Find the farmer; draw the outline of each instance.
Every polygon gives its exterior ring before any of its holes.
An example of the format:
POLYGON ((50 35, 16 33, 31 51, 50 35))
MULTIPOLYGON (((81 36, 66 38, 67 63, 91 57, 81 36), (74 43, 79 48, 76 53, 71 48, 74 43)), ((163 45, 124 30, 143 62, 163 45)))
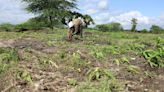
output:
POLYGON ((84 23, 83 22, 81 18, 75 18, 77 19, 70 20, 70 22, 68 24, 69 29, 68 34, 68 39, 71 40, 72 40, 72 36, 75 35, 80 35, 82 37, 83 36, 82 32, 83 32, 82 28, 84 23))

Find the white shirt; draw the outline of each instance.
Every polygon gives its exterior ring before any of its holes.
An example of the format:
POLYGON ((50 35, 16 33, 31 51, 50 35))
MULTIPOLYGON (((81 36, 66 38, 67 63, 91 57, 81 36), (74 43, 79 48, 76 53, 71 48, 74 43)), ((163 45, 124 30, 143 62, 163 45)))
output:
POLYGON ((70 28, 74 26, 73 22, 71 20, 68 24, 69 29, 70 28))

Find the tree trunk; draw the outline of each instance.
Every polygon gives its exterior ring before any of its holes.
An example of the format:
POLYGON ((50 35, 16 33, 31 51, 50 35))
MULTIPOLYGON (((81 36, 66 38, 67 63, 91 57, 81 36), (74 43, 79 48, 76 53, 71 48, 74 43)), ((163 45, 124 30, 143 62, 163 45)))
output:
POLYGON ((53 31, 53 23, 52 16, 49 16, 49 20, 50 24, 49 26, 53 31))

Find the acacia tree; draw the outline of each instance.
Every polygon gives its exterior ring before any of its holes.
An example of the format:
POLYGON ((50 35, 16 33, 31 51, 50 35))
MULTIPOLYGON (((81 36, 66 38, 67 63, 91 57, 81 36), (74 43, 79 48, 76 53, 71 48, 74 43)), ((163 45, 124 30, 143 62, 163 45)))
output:
POLYGON ((26 9, 28 11, 31 13, 33 13, 42 19, 48 26, 49 27, 53 29, 53 28, 55 24, 56 23, 57 23, 61 22, 63 17, 70 14, 70 11, 77 8, 76 5, 77 7, 76 2, 76 0, 22 0, 22 1, 27 3, 28 5, 26 9))
POLYGON ((138 19, 134 18, 131 20, 132 26, 132 27, 131 31, 134 32, 136 31, 137 24, 137 20, 138 19))

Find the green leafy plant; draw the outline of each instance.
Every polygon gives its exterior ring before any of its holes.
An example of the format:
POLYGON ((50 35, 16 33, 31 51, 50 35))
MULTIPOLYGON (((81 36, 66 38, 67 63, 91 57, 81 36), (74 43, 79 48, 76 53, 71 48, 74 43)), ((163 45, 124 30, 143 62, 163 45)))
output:
POLYGON ((18 61, 19 58, 18 57, 17 50, 16 49, 4 48, 0 48, 0 59, 1 63, 3 61, 18 61))
POLYGON ((164 47, 164 39, 163 39, 160 37, 159 36, 156 40, 156 46, 157 48, 162 47, 160 48, 164 47))
POLYGON ((113 63, 114 63, 119 66, 121 64, 125 64, 123 63, 129 64, 130 62, 128 58, 127 57, 123 57, 119 59, 114 59, 113 63))
POLYGON ((145 48, 145 45, 141 44, 130 44, 129 47, 130 45, 130 50, 134 50, 138 52, 142 52, 145 48))
POLYGON ((91 52, 91 53, 95 58, 99 59, 103 59, 105 57, 102 51, 99 50, 99 48, 94 48, 91 52))
POLYGON ((153 49, 147 50, 145 50, 142 54, 144 57, 148 62, 151 67, 164 67, 164 40, 162 38, 158 37, 156 40, 156 47, 153 51, 153 49))
POLYGON ((96 80, 98 80, 102 78, 103 77, 105 77, 109 79, 115 79, 115 78, 112 72, 107 69, 103 69, 99 67, 94 68, 90 69, 87 73, 89 81, 96 80))
POLYGON ((115 80, 106 80, 102 79, 102 80, 97 83, 98 82, 94 83, 96 82, 85 82, 81 84, 83 85, 79 85, 77 88, 77 91, 75 92, 122 92, 124 90, 124 86, 123 83, 119 82, 121 81, 115 80))
POLYGON ((78 81, 74 79, 70 79, 67 81, 69 85, 75 86, 79 83, 76 82, 78 81))
POLYGON ((143 52, 143 55, 144 57, 148 62, 151 67, 164 67, 164 46, 163 48, 159 48, 156 50, 147 50, 143 52))
POLYGON ((76 52, 77 53, 74 53, 70 56, 68 61, 70 62, 68 62, 69 64, 70 65, 76 69, 78 69, 82 67, 88 67, 88 63, 84 60, 80 58, 82 57, 76 52))
POLYGON ((121 60, 124 64, 125 63, 129 64, 130 62, 128 58, 126 57, 122 57, 121 60))
POLYGON ((0 74, 3 73, 8 70, 12 67, 14 67, 14 66, 17 62, 19 59, 17 52, 17 50, 16 49, 6 48, 0 48, 0 74))
POLYGON ((155 73, 146 71, 144 72, 145 76, 146 76, 150 78, 151 78, 155 77, 155 73))
POLYGON ((127 67, 127 71, 133 74, 139 74, 140 70, 140 68, 136 66, 132 65, 130 65, 127 67))
POLYGON ((117 65, 119 66, 121 63, 121 61, 119 59, 115 59, 113 62, 117 65))
POLYGON ((32 78, 29 72, 27 71, 25 71, 21 70, 17 72, 17 78, 24 81, 32 83, 32 78))
POLYGON ((114 46, 103 46, 101 47, 95 47, 91 48, 93 49, 91 52, 91 53, 95 58, 99 59, 103 59, 109 54, 119 54, 118 47, 114 46))

